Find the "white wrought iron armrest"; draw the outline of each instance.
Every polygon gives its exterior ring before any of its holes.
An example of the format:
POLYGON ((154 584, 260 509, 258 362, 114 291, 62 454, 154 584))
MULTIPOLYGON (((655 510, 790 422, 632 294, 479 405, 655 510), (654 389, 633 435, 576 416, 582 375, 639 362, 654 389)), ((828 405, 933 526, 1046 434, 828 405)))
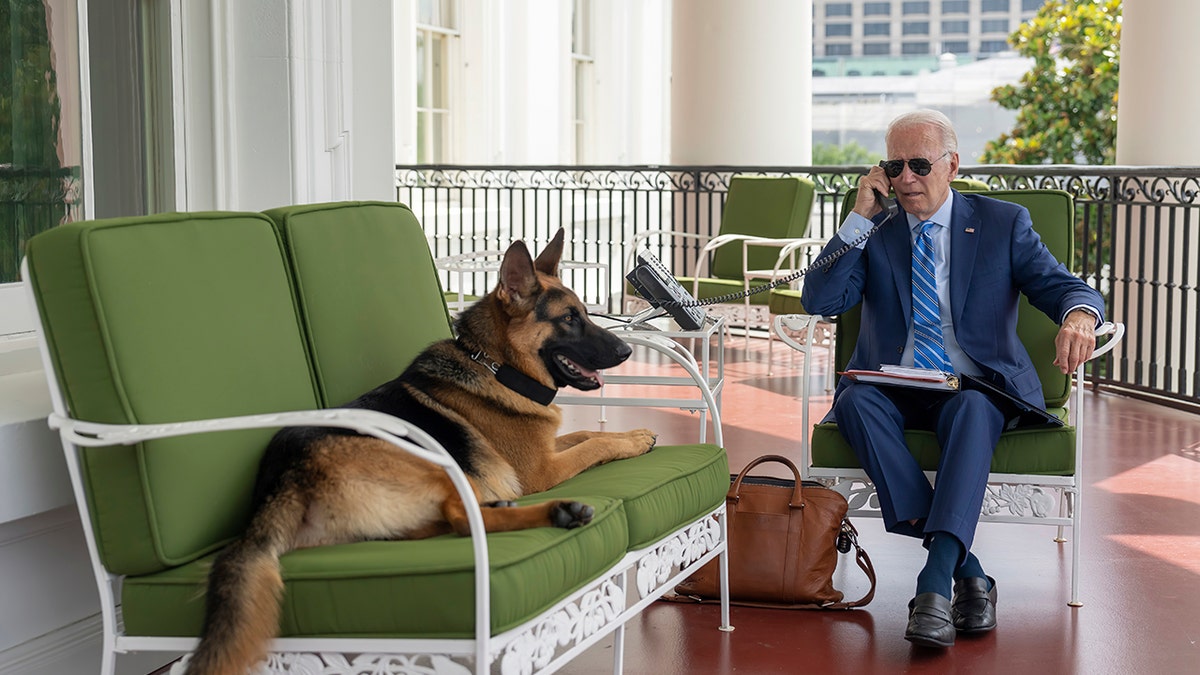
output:
POLYGON ((419 428, 399 418, 377 411, 345 408, 285 412, 158 424, 139 424, 127 425, 87 422, 52 413, 47 417, 50 427, 58 430, 64 439, 78 446, 128 445, 148 440, 209 432, 290 426, 323 426, 344 428, 387 441, 412 454, 444 468, 463 502, 470 529, 475 567, 476 635, 486 637, 490 630, 490 588, 489 561, 485 529, 480 508, 465 474, 442 445, 419 428))
POLYGON ((827 240, 823 239, 803 237, 805 238, 773 239, 767 239, 743 242, 743 276, 748 277, 753 275, 773 280, 798 270, 795 261, 795 253, 803 249, 811 248, 819 251, 827 244, 827 240), (775 264, 768 277, 765 270, 752 270, 748 268, 748 246, 777 246, 781 242, 787 242, 779 250, 775 264), (787 267, 783 266, 786 261, 787 267))
POLYGON ((505 251, 491 249, 438 257, 434 259, 435 267, 446 271, 463 272, 486 271, 489 266, 493 266, 499 263, 499 259, 503 257, 505 251))
POLYGON ((332 409, 294 411, 156 424, 108 424, 83 421, 53 413, 48 418, 50 427, 61 430, 72 442, 82 446, 129 445, 143 441, 177 436, 222 431, 293 426, 325 426, 349 429, 391 442, 426 460, 442 466, 458 468, 451 456, 435 440, 420 429, 401 419, 381 412, 362 409, 336 408, 332 409))
POLYGON ((1125 332, 1125 324, 1118 322, 1104 322, 1095 329, 1095 336, 1098 338, 1105 336, 1110 336, 1104 343, 1096 348, 1088 360, 1092 360, 1113 350, 1118 343, 1123 339, 1125 332))
POLYGON ((743 234, 723 234, 712 238, 701 248, 697 255, 693 267, 694 271, 693 294, 698 292, 699 280, 704 274, 709 256, 718 249, 726 245, 737 242, 742 243, 743 278, 747 272, 746 263, 748 246, 755 245, 776 247, 799 241, 793 238, 774 238, 743 234))

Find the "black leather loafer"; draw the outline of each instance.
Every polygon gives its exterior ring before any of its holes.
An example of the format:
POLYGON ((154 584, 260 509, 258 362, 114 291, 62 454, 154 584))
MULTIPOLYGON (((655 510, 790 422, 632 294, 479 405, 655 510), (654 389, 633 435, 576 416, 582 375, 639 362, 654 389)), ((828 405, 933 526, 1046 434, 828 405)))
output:
POLYGON ((954 626, 958 631, 966 633, 980 633, 990 631, 997 626, 996 609, 997 593, 994 579, 988 578, 974 577, 955 580, 951 613, 954 626), (991 589, 987 590, 990 583, 991 589))
POLYGON ((922 593, 909 602, 909 618, 904 638, 914 644, 925 647, 942 648, 953 646, 956 632, 951 619, 951 601, 938 593, 922 593))

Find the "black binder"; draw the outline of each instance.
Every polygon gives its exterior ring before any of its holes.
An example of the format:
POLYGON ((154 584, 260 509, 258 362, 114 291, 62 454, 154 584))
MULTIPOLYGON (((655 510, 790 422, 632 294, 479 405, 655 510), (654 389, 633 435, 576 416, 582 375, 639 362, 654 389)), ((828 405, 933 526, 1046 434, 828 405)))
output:
POLYGON ((979 377, 962 373, 960 377, 960 390, 971 389, 981 391, 989 395, 992 400, 1005 416, 1005 431, 1032 428, 1049 428, 1066 426, 1064 422, 1050 413, 1011 394, 1005 390, 979 377))

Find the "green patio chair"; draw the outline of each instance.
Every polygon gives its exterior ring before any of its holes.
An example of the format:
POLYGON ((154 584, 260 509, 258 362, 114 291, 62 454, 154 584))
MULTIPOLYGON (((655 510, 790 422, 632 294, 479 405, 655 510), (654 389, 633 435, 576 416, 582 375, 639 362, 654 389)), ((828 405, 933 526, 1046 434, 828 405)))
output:
MULTIPOLYGON (((1072 393, 1072 375, 1063 375, 1053 363, 1058 325, 1022 298, 1018 312, 1018 334, 1034 362, 1041 382, 1048 411, 1068 423, 1063 427, 1019 429, 1003 433, 995 451, 980 521, 1057 525, 1059 542, 1065 542, 1064 529, 1070 526, 1073 537, 1071 606, 1081 606, 1078 589, 1083 456, 1082 364, 1075 374, 1074 414, 1069 414, 1067 406, 1072 393)), ((814 425, 811 437, 801 434, 800 465, 803 479, 830 481, 848 497, 854 515, 879 517, 873 498, 875 490, 834 422, 814 425)), ((1035 229, 1055 257, 1072 269, 1074 246, 1074 222, 1073 197, 1067 192, 1054 190, 991 190, 988 196, 1024 205, 1030 212, 1035 229)), ((794 339, 784 328, 807 317, 800 315, 782 315, 775 318, 775 328, 783 341, 805 354, 801 398, 803 428, 809 429, 808 407, 813 403, 808 378, 814 344, 794 339)), ((836 317, 835 371, 843 371, 854 349, 860 326, 860 307, 856 307, 836 317)), ((911 451, 933 481, 940 451, 934 432, 913 430, 905 433, 911 451)), ((1108 323, 1097 329, 1097 336, 1108 335, 1107 341, 1096 349, 1093 360, 1111 350, 1124 335, 1124 325, 1108 323)), ((855 190, 850 191, 843 203, 843 215, 853 206, 855 190)))

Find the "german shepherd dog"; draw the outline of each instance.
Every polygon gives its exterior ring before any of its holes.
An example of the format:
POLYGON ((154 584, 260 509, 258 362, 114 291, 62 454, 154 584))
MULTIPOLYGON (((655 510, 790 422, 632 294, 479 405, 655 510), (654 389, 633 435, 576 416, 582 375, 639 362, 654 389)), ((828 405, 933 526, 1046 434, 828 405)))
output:
MULTIPOLYGON (((417 424, 449 451, 470 481, 488 533, 540 527, 575 528, 589 523, 595 510, 581 502, 558 500, 530 506, 514 506, 517 497, 549 488, 593 466, 646 453, 655 445, 655 435, 645 428, 627 432, 575 432, 557 437, 562 411, 548 401, 559 387, 593 390, 603 383, 598 370, 620 365, 632 352, 624 342, 592 322, 579 298, 557 278, 564 238, 561 230, 534 261, 523 242, 514 242, 504 255, 496 288, 456 318, 456 337, 431 344, 399 376, 344 406, 382 411, 417 424)), ((450 532, 469 535, 465 507, 444 470, 379 439, 336 428, 293 427, 280 430, 271 440, 262 459, 254 491, 254 512, 246 532, 215 558, 209 577, 202 637, 188 667, 189 675, 241 675, 265 657, 269 641, 276 635, 283 590, 279 556, 294 549, 367 540, 423 538, 450 532)))

